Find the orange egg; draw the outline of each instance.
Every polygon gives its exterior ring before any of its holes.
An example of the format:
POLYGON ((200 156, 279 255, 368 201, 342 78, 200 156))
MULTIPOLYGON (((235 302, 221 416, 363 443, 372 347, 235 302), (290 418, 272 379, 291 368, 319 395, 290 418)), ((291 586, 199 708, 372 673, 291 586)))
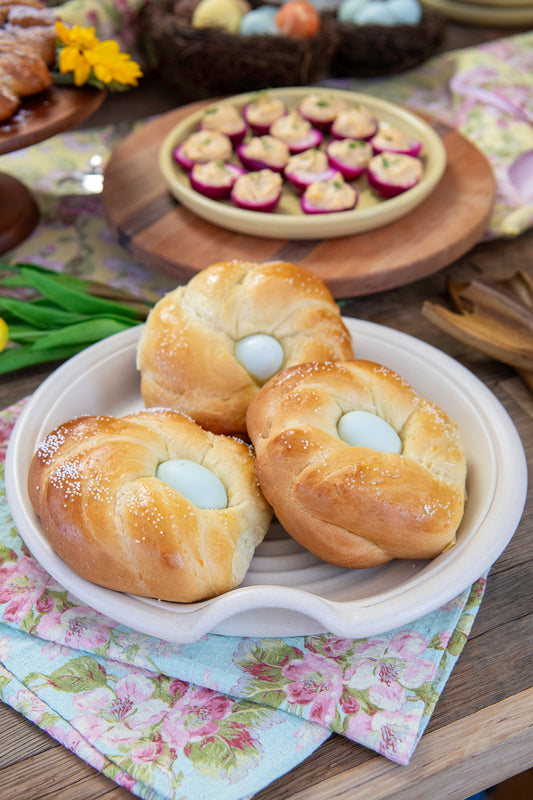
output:
POLYGON ((310 37, 314 35, 319 31, 320 25, 320 17, 314 6, 306 0, 289 0, 281 6, 275 18, 276 25, 282 34, 295 37, 310 37))

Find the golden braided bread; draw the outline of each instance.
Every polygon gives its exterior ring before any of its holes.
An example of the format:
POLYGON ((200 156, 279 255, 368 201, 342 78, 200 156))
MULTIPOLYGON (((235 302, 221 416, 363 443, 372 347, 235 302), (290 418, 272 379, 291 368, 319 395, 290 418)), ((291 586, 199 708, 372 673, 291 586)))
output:
POLYGON ((264 264, 235 260, 215 264, 201 271, 185 285, 169 293, 155 305, 148 318, 138 349, 138 367, 141 373, 141 392, 146 406, 162 405, 183 411, 204 427, 217 433, 246 435, 245 410, 266 380, 256 376, 238 357, 239 344, 254 335, 269 336, 280 351, 279 369, 310 360, 343 359, 353 357, 351 338, 341 318, 339 310, 324 282, 312 273, 293 264, 279 261, 264 264))
POLYGON ((33 456, 28 475, 28 495, 51 545, 71 569, 88 581, 120 591, 172 601, 189 602, 205 599, 230 590, 242 581, 254 552, 270 525, 272 511, 262 496, 254 474, 252 448, 238 440, 206 432, 193 421, 173 411, 154 409, 118 418, 109 416, 81 417, 62 424, 47 436, 33 456), (202 507, 159 477, 158 466, 185 459, 187 473, 198 464, 220 481, 227 496, 226 504, 202 507))
POLYGON ((55 63, 56 51, 55 13, 45 5, 37 0, 20 0, 16 3, 0 0, 0 120, 8 119, 17 111, 22 98, 36 94, 52 86, 52 77, 49 68, 55 63))
POLYGON ((457 427, 441 409, 419 396, 407 382, 388 368, 369 361, 353 360, 342 363, 306 364, 283 371, 269 381, 250 404, 247 415, 248 434, 256 450, 256 472, 261 489, 288 533, 323 560, 346 567, 372 567, 396 558, 430 559, 452 545, 463 514, 466 470, 465 454, 457 427), (339 422, 353 411, 367 412, 398 441, 398 452, 384 452, 339 438, 339 422))

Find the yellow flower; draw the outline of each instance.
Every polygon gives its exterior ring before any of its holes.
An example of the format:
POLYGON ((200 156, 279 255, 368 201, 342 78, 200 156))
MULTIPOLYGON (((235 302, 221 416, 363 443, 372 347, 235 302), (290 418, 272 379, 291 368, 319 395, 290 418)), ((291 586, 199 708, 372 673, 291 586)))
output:
POLYGON ((80 86, 88 82, 108 86, 113 89, 122 86, 137 86, 138 80, 143 74, 138 64, 131 59, 129 55, 121 52, 118 43, 112 40, 101 42, 95 37, 95 28, 82 28, 76 25, 70 29, 58 20, 55 27, 57 35, 60 41, 58 65, 60 74, 73 73, 75 86, 80 86))
POLYGON ((105 84, 109 84, 115 81, 118 83, 136 86, 138 77, 142 77, 142 73, 137 63, 131 60, 130 56, 120 52, 118 42, 111 40, 96 44, 91 50, 86 51, 85 56, 92 67, 96 78, 105 84))
POLYGON ((4 348, 7 343, 8 339, 8 333, 9 333, 7 324, 4 319, 0 317, 0 353, 4 348))
POLYGON ((56 21, 55 26, 55 30, 58 37, 65 45, 75 47, 80 50, 89 49, 98 43, 95 33, 95 27, 83 28, 75 24, 72 28, 66 27, 61 21, 56 21))

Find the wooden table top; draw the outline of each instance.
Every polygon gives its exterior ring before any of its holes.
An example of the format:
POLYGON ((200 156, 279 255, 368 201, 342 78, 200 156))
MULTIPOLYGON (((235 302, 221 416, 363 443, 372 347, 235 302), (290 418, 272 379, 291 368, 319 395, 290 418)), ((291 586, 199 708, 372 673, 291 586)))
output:
MULTIPOLYGON (((398 800, 461 800, 533 766, 533 580, 533 498, 530 490, 522 519, 514 536, 490 572, 486 594, 467 643, 438 702, 427 729, 408 767, 400 766, 340 736, 334 734, 310 758, 254 796, 258 800, 382 800, 389 797, 398 800)), ((530 470, 533 466, 533 394, 512 368, 482 355, 437 329, 420 312, 424 300, 447 305, 447 281, 480 278, 498 279, 521 268, 533 278, 533 230, 513 240, 502 240, 479 245, 444 270, 407 286, 364 297, 343 299, 342 314, 372 321, 411 334, 445 351, 477 375, 505 406, 522 438, 530 470)), ((38 798, 80 800, 131 800, 131 794, 100 774, 8 706, 0 705, 0 795, 3 800, 33 800, 38 798)), ((46 366, 29 369, 0 380, 0 407, 4 407, 34 391, 51 370, 46 366)), ((449 25, 448 49, 506 35, 510 31, 449 25)), ((133 97, 123 99, 123 115, 139 114, 139 107, 165 111, 173 106, 163 92, 151 91, 149 103, 144 106, 141 92, 137 106, 133 97)), ((114 98, 95 114, 94 124, 120 117, 120 101, 114 98)))

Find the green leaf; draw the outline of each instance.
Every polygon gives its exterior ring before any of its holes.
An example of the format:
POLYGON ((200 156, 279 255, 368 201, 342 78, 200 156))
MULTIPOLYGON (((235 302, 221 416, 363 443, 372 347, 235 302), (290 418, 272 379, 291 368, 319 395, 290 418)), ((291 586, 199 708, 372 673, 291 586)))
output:
POLYGON ((6 311, 10 313, 15 317, 39 328, 52 328, 75 323, 83 318, 78 314, 58 308, 49 307, 26 301, 10 298, 0 297, 0 311, 6 311))
POLYGON ((39 364, 67 359, 79 352, 83 349, 83 346, 67 346, 54 348, 40 351, 32 350, 30 345, 5 349, 0 355, 0 375, 5 374, 21 369, 39 364))
POLYGON ((46 297, 65 309, 83 314, 94 314, 119 313, 134 319, 138 316, 134 310, 113 301, 92 296, 83 291, 77 290, 71 286, 62 285, 52 277, 29 267, 21 267, 22 274, 30 277, 34 288, 46 297))
POLYGON ((83 656, 71 660, 53 672, 48 676, 41 675, 33 673, 26 678, 27 682, 32 682, 39 677, 45 679, 47 684, 63 691, 75 693, 103 687, 107 685, 107 676, 104 668, 98 664, 96 660, 88 656, 83 656))
POLYGON ((35 327, 20 323, 13 322, 9 324, 8 328, 9 332, 9 340, 21 344, 32 343, 36 341, 45 334, 46 336, 44 329, 36 329, 35 327))
POLYGON ((124 322, 109 318, 93 318, 51 332, 40 337, 32 346, 32 351, 39 351, 62 346, 94 343, 102 339, 131 327, 132 321, 124 322))

